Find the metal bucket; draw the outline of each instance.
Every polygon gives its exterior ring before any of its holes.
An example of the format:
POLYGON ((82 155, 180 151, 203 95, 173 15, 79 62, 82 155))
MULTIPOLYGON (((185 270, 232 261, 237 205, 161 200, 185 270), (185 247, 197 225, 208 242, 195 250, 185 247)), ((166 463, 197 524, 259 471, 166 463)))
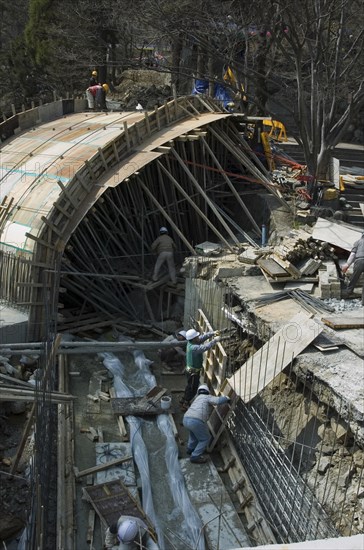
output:
POLYGON ((171 397, 169 396, 162 396, 161 399, 161 408, 164 410, 168 410, 171 406, 171 397))

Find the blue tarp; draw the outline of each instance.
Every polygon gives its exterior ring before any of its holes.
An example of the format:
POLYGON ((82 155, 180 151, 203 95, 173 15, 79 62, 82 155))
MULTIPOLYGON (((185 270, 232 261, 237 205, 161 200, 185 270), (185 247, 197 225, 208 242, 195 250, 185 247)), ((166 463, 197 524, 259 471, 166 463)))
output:
MULTIPOLYGON (((233 102, 233 98, 232 98, 230 90, 223 84, 215 83, 214 86, 214 99, 222 102, 224 107, 226 108, 228 104, 233 102)), ((192 95, 207 94, 209 90, 209 84, 208 80, 196 79, 194 85, 194 87, 192 91, 192 95)))
POLYGON ((194 85, 194 87, 192 91, 192 95, 205 94, 208 92, 209 88, 209 83, 207 80, 197 79, 196 78, 194 85))

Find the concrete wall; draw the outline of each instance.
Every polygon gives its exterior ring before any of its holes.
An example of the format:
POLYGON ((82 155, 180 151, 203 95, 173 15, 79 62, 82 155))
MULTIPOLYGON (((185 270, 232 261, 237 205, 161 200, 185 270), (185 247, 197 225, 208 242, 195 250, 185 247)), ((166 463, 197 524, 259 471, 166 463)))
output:
POLYGON ((87 104, 86 99, 75 99, 61 99, 54 102, 38 106, 23 112, 18 113, 0 124, 0 141, 4 141, 8 139, 19 132, 35 126, 37 124, 60 118, 66 114, 85 111, 87 104))
POLYGON ((27 341, 28 315, 12 308, 5 306, 1 306, 0 311, 0 344, 21 343, 27 341))

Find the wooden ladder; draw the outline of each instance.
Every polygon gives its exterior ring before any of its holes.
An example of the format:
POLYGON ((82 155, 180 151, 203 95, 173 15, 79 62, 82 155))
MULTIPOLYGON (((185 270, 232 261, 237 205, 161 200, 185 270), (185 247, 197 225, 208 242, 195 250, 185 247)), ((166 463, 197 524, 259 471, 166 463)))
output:
POLYGON ((230 401, 228 402, 214 407, 212 412, 207 422, 207 424, 212 435, 212 438, 207 448, 207 452, 211 452, 215 446, 219 438, 223 432, 231 415, 234 410, 238 400, 238 398, 226 380, 225 380, 221 388, 221 392, 226 396, 230 397, 230 401))

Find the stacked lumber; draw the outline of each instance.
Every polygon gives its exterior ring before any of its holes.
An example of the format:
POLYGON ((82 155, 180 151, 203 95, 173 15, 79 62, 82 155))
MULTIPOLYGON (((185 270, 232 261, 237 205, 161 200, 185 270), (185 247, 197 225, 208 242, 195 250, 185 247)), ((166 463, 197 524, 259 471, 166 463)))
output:
MULTIPOLYGON (((334 248, 329 243, 322 241, 318 241, 312 238, 311 234, 303 230, 292 231, 285 241, 276 246, 271 250, 262 254, 262 255, 256 262, 268 282, 281 282, 300 281, 303 283, 315 283, 319 281, 318 272, 325 260, 332 262, 337 259, 334 248)), ((335 273, 335 280, 326 281, 326 275, 322 275, 322 287, 325 291, 321 297, 340 297, 340 284, 335 273), (327 291, 328 285, 330 282, 330 292, 327 291)))
POLYGON ((301 238, 301 237, 295 240, 289 238, 279 245, 274 248, 275 254, 285 260, 292 262, 296 262, 310 257, 310 258, 322 260, 329 259, 337 259, 334 248, 328 243, 315 240, 311 235, 305 240, 301 238))

